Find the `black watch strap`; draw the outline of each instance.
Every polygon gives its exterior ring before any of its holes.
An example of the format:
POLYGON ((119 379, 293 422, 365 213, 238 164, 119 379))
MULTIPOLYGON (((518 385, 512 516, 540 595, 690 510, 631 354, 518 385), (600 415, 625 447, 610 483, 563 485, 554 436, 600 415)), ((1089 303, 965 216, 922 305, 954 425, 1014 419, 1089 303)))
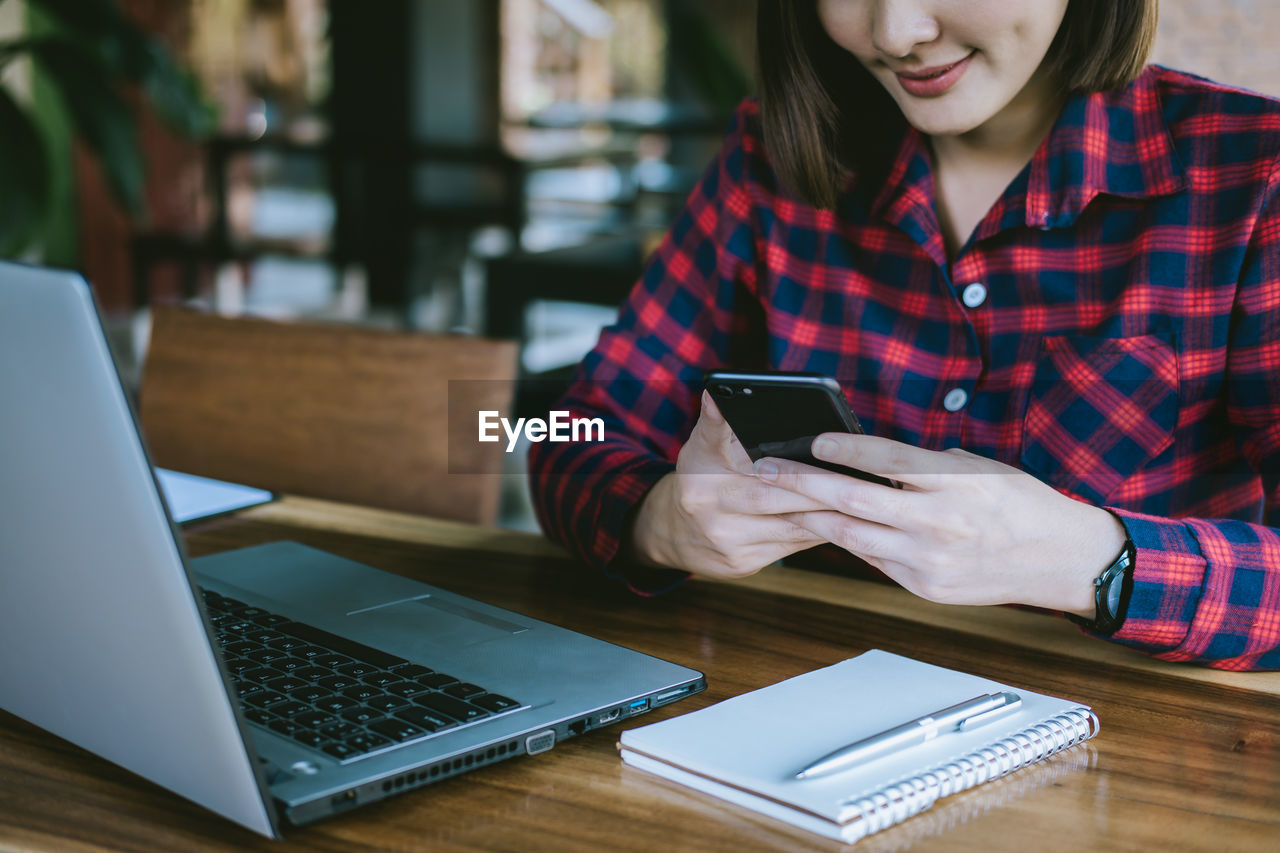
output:
POLYGON ((1130 597, 1132 592, 1135 551, 1132 541, 1127 540, 1119 555, 1093 582, 1096 608, 1095 617, 1091 620, 1072 614, 1067 614, 1071 620, 1093 632, 1108 636, 1114 634, 1125 621, 1130 597))

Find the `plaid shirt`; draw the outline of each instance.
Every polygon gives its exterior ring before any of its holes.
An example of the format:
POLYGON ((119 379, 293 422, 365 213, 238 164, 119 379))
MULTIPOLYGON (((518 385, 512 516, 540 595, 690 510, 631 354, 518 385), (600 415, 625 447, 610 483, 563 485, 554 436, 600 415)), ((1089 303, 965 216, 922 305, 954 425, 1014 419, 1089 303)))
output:
MULTIPOLYGON (((909 129, 887 177, 849 182, 833 213, 815 209, 781 190, 763 148, 756 103, 747 101, 738 109, 730 134, 611 327, 605 329, 560 408, 606 420, 605 443, 535 445, 530 464, 535 502, 545 531, 609 573, 629 511, 673 464, 696 419, 703 371, 722 366, 814 371, 838 378, 867 431, 931 450, 959 447, 1025 469, 1065 493, 1116 512, 1136 546, 1135 585, 1125 624, 1112 640, 1168 660, 1201 662, 1227 669, 1280 669, 1280 103, 1152 65, 1126 88, 1071 98, 1050 134, 951 261, 936 219, 928 141, 909 129)), ((632 588, 662 591, 627 570, 632 588)))

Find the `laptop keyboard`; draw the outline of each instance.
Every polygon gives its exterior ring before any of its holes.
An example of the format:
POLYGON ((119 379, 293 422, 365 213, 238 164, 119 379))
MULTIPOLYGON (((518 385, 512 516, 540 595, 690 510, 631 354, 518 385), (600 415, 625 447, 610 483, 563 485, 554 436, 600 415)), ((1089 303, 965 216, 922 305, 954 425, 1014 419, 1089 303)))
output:
POLYGON ((208 590, 201 591, 246 719, 340 760, 350 760, 394 745, 420 739, 524 707, 515 700, 436 670, 208 590))

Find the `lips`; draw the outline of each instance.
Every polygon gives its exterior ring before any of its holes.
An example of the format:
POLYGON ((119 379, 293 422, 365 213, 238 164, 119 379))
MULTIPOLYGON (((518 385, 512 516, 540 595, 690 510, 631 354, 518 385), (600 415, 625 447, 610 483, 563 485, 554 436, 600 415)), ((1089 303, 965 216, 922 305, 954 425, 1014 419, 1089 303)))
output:
POLYGON ((964 74, 973 56, 972 52, 967 56, 953 64, 909 71, 896 71, 895 75, 901 86, 908 94, 919 97, 936 97, 950 90, 964 74))

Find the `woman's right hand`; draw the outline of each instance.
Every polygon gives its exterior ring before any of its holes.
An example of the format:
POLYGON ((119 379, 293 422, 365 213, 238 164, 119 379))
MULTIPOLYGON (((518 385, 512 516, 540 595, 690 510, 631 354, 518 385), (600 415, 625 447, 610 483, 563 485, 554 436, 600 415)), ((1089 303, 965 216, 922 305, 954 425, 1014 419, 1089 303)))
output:
POLYGON ((826 541, 779 514, 826 509, 815 501, 758 480, 748 456, 707 392, 703 392, 699 419, 678 456, 676 470, 662 478, 646 495, 636 512, 630 533, 631 555, 648 565, 679 569, 702 575, 720 578, 743 578, 793 553, 821 544, 826 541))

